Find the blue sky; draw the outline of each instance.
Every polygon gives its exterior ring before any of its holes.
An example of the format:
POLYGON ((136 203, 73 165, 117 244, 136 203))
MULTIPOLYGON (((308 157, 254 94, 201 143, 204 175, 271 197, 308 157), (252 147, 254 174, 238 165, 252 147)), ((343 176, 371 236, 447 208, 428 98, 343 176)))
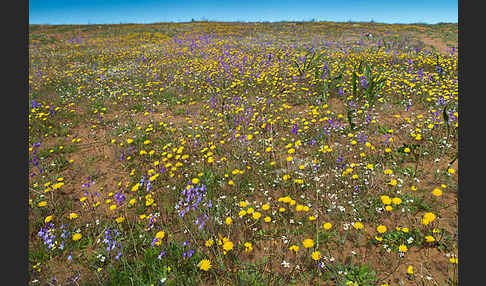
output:
POLYGON ((144 0, 135 1, 120 0, 29 0, 29 24, 106 24, 172 22, 186 22, 192 19, 198 20, 231 21, 306 21, 310 20, 343 22, 350 21, 371 21, 386 23, 424 23, 453 22, 458 23, 458 0, 410 0, 406 1, 386 0, 293 0, 244 0, 240 1, 222 0, 209 0, 205 1, 185 0, 166 1, 144 0))

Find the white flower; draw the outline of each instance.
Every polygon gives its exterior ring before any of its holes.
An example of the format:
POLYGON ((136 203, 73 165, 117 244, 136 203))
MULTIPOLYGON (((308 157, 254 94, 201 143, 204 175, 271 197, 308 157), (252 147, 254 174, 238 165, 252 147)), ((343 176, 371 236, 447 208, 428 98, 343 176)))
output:
POLYGON ((288 268, 290 267, 290 263, 289 263, 284 260, 283 261, 281 264, 283 267, 288 268))

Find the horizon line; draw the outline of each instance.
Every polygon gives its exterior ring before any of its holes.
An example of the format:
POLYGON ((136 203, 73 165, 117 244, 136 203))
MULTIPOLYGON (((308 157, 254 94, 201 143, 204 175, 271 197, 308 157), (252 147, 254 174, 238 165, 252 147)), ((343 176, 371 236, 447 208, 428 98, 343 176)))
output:
POLYGON ((317 23, 321 22, 334 23, 359 23, 378 24, 401 25, 427 25, 450 24, 458 24, 458 21, 454 22, 438 22, 434 23, 420 22, 380 22, 372 20, 368 21, 353 20, 339 21, 313 20, 315 19, 305 20, 268 20, 256 21, 234 20, 207 20, 203 19, 199 20, 192 19, 187 21, 173 21, 151 22, 146 23, 144 22, 125 22, 121 21, 118 23, 88 23, 83 24, 75 23, 49 24, 51 23, 29 23, 29 25, 38 25, 61 26, 72 26, 95 25, 128 25, 132 24, 139 25, 164 24, 173 23, 196 23, 200 22, 225 23, 279 23, 283 22, 308 23, 317 23))

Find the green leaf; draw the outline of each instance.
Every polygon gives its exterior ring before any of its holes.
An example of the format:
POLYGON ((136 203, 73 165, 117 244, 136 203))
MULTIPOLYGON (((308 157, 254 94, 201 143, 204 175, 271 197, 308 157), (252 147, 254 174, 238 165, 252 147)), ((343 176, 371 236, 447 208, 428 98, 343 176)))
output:
POLYGON ((447 113, 447 105, 445 105, 443 111, 443 118, 445 123, 448 124, 449 118, 448 114, 447 113))
POLYGON ((350 125, 350 128, 353 129, 355 128, 355 125, 352 119, 352 110, 348 109, 347 113, 347 117, 350 125))

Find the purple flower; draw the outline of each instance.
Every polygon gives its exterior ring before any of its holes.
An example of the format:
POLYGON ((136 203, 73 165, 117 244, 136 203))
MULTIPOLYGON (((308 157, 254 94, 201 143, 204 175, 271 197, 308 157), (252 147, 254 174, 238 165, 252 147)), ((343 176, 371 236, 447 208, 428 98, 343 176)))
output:
POLYGON ((166 252, 167 251, 161 251, 157 258, 160 260, 164 255, 165 257, 166 252))

